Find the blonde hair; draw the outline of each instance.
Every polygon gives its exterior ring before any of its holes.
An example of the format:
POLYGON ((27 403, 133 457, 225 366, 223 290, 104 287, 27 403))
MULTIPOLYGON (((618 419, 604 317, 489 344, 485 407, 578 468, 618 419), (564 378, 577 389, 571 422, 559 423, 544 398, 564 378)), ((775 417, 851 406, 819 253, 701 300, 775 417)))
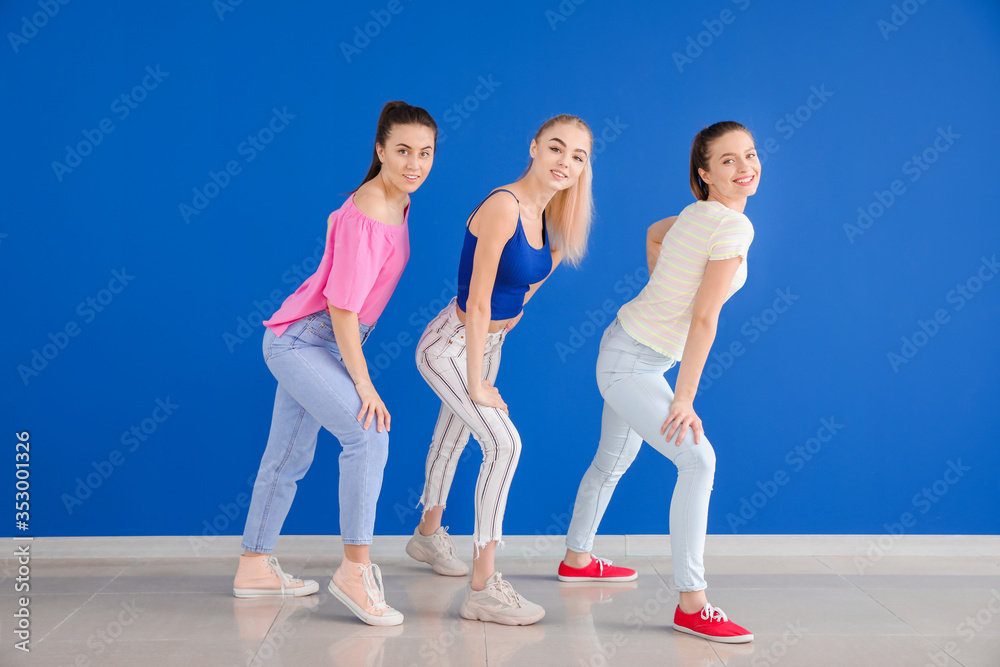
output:
MULTIPOLYGON (((588 155, 577 183, 568 189, 557 192, 545 208, 550 236, 555 240, 551 243, 561 251, 563 259, 573 266, 577 266, 585 255, 594 209, 592 190, 592 169, 590 155, 588 155)), ((537 143, 546 130, 558 124, 576 125, 585 130, 591 141, 591 152, 593 145, 593 134, 587 123, 577 116, 566 114, 560 114, 549 119, 540 127, 534 138, 537 143)), ((532 159, 518 180, 527 175, 533 163, 532 159)))

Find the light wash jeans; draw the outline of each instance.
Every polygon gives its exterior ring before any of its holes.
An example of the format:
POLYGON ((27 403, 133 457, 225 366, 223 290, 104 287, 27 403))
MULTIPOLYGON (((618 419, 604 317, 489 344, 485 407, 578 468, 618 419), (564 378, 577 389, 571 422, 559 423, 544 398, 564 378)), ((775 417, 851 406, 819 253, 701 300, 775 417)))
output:
MULTIPOLYGON (((714 450, 704 434, 699 445, 694 443, 693 430, 689 429, 678 447, 675 436, 669 444, 659 431, 669 412, 674 396, 663 374, 675 364, 674 360, 638 342, 627 333, 616 318, 602 336, 597 364, 598 387, 605 400, 598 450, 580 485, 566 541, 568 550, 590 553, 599 524, 619 480, 635 458, 644 440, 677 465, 678 475, 669 511, 669 527, 675 586, 678 591, 696 591, 705 589, 703 554, 706 536, 709 499, 713 484, 716 460, 714 450)), ((640 508, 656 515, 658 508, 640 508)))
MULTIPOLYGON (((388 452, 388 432, 377 432, 375 419, 366 430, 356 418, 361 408, 361 401, 338 349, 328 311, 320 311, 291 324, 279 338, 267 328, 263 340, 263 354, 268 367, 278 381, 270 433, 254 487, 242 543, 243 550, 267 554, 273 550, 296 491, 297 483, 307 472, 313 459, 319 430, 323 426, 339 440, 342 450, 339 459, 340 476, 339 485, 340 531, 343 544, 362 545, 372 543, 376 508, 388 452)), ((361 324, 360 337, 363 345, 374 325, 361 324)), ((316 514, 325 518, 326 514, 321 510, 316 514)))

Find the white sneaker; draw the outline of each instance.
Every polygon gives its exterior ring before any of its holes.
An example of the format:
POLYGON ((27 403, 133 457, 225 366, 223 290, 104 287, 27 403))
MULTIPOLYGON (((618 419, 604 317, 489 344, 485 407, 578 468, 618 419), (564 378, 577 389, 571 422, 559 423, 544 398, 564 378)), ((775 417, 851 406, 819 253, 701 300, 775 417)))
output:
POLYGON ((435 532, 428 536, 424 536, 419 532, 419 528, 415 529, 414 534, 406 546, 406 553, 418 561, 430 564, 436 573, 448 576, 463 576, 469 573, 469 567, 455 555, 455 546, 451 538, 447 533, 447 527, 439 527, 435 532))
POLYGON ((469 583, 466 589, 466 598, 460 609, 460 615, 466 619, 493 622, 506 625, 531 625, 544 618, 545 612, 540 605, 530 602, 514 590, 511 584, 503 579, 500 572, 496 572, 487 580, 486 587, 481 591, 474 591, 469 583))

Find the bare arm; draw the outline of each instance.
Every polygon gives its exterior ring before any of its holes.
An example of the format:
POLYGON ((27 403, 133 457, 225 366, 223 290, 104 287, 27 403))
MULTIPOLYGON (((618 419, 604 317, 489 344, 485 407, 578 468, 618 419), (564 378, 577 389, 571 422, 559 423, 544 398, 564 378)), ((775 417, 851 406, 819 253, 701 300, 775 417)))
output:
POLYGON ((359 423, 364 417, 364 429, 368 428, 373 420, 376 419, 376 430, 380 433, 384 429, 389 432, 391 424, 391 417, 384 403, 376 391, 370 378, 360 339, 358 314, 352 311, 337 308, 328 301, 327 305, 337 344, 348 372, 354 382, 355 388, 362 402, 362 407, 357 417, 359 423))
POLYGON ((671 440, 673 433, 678 430, 677 444, 679 445, 689 425, 694 430, 696 443, 700 441, 700 436, 703 431, 701 421, 692 407, 702 372, 717 331, 718 317, 732 281, 742 261, 742 256, 708 262, 695 300, 693 313, 678 375, 674 400, 668 417, 661 430, 661 434, 666 432, 669 423, 674 422, 666 439, 671 440))
POLYGON ((672 216, 659 221, 650 225, 647 232, 646 245, 646 254, 649 274, 651 275, 662 247, 662 241, 666 234, 677 220, 677 216, 672 216))
MULTIPOLYGON (((360 422, 367 412, 367 417, 364 422, 364 428, 368 428, 375 417, 377 429, 380 433, 384 427, 387 432, 390 427, 390 414, 376 391, 370 378, 360 339, 358 313, 338 308, 327 300, 327 306, 336 341, 346 368, 362 401, 362 408, 357 418, 360 422)), ((332 228, 328 223, 327 245, 332 228)))
POLYGON ((515 232, 519 211, 518 202, 511 196, 494 196, 487 199, 469 224, 476 226, 472 231, 477 237, 477 241, 466 307, 466 330, 467 378, 470 398, 476 403, 507 409, 498 392, 482 379, 482 366, 487 334, 491 317, 491 298, 501 255, 505 245, 515 232))

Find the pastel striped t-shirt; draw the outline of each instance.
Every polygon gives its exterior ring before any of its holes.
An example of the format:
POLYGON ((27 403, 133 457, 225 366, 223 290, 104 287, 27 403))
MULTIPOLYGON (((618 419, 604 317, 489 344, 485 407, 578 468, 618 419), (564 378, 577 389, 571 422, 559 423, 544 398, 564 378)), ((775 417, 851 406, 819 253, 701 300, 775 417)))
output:
POLYGON ((639 342, 677 361, 681 359, 692 317, 695 298, 709 260, 718 260, 741 256, 743 260, 732 281, 726 299, 744 285, 747 275, 747 254, 754 235, 753 226, 748 218, 716 201, 697 201, 684 209, 663 239, 661 250, 649 281, 635 298, 620 308, 618 318, 626 332, 639 342))

